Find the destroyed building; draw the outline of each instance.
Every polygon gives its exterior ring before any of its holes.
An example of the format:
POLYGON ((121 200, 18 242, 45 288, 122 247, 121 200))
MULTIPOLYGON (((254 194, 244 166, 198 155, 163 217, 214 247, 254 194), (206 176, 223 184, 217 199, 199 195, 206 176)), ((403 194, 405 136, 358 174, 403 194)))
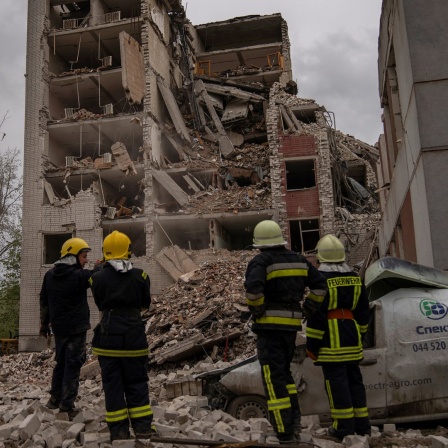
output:
MULTIPOLYGON (((279 221, 292 249, 312 257, 318 238, 327 232, 336 233, 346 243, 350 264, 364 266, 373 254, 379 217, 374 170, 378 161, 377 149, 335 129, 333 114, 311 99, 300 99, 293 77, 287 24, 280 14, 239 17, 230 20, 193 26, 186 16, 181 0, 56 0, 28 1, 28 9, 22 267, 19 351, 41 350, 45 341, 39 337, 39 293, 43 276, 58 258, 62 242, 73 236, 84 238, 92 247, 91 264, 101 257, 102 239, 116 229, 125 233, 131 238, 135 264, 150 273, 153 294, 156 298, 178 278, 197 269, 208 250, 214 255, 216 251, 242 251, 250 248, 254 226, 265 218, 279 221)), ((99 319, 96 308, 91 301, 92 325, 99 319)), ((241 307, 245 302, 237 293, 232 301, 241 307)))

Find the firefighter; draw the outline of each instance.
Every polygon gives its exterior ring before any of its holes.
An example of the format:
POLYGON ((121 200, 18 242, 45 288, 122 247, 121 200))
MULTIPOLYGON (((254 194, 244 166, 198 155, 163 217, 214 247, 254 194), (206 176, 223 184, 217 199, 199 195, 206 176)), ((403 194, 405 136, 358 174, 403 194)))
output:
POLYGON ((280 227, 275 221, 266 220, 257 224, 254 230, 253 247, 260 249, 260 253, 251 260, 247 267, 244 286, 246 291, 247 303, 253 319, 252 329, 257 335, 257 352, 262 371, 262 376, 270 419, 280 443, 289 443, 300 440, 300 423, 301 415, 296 386, 292 377, 290 366, 294 355, 297 332, 301 327, 302 309, 301 304, 307 286, 310 290, 305 302, 317 308, 323 300, 326 290, 325 278, 304 257, 286 248, 280 227))
POLYGON ((317 258, 319 262, 319 270, 327 280, 328 292, 319 311, 309 318, 306 331, 307 341, 307 353, 316 365, 322 366, 325 383, 325 388, 328 398, 333 422, 327 433, 340 440, 349 434, 370 435, 371 431, 366 400, 366 394, 359 363, 363 358, 362 338, 366 334, 369 320, 369 303, 365 288, 360 277, 345 263, 345 247, 336 236, 329 234, 320 239, 317 245, 317 258))
POLYGON ((95 302, 101 313, 101 320, 95 329, 92 343, 93 351, 98 357, 105 396, 106 420, 110 433, 111 441, 130 438, 130 424, 136 438, 149 438, 156 430, 151 426, 153 415, 149 400, 148 377, 148 344, 140 310, 149 308, 151 302, 150 293, 150 280, 148 274, 142 270, 134 267, 130 259, 131 253, 131 240, 124 234, 115 230, 105 238, 103 244, 104 263, 101 270, 92 275, 90 282, 95 302))
POLYGON ((70 417, 74 417, 78 411, 74 406, 78 391, 79 385, 80 370, 86 359, 86 334, 90 326, 90 312, 87 299, 87 292, 91 271, 83 268, 88 261, 87 255, 91 248, 82 238, 69 238, 62 246, 60 259, 55 263, 53 268, 46 273, 44 277, 40 294, 40 318, 41 324, 39 334, 48 339, 54 334, 55 342, 55 356, 56 364, 53 371, 51 385, 50 398, 46 405, 50 409, 59 409, 63 412, 67 412, 70 417))

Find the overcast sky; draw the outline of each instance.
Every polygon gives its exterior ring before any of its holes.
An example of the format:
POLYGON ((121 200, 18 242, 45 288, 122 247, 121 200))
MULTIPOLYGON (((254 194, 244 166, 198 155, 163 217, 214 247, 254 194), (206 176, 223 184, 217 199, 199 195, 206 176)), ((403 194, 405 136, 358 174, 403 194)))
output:
MULTIPOLYGON (((189 18, 194 25, 248 15, 281 13, 288 24, 294 79, 298 83, 300 97, 313 99, 329 111, 335 112, 337 129, 373 145, 382 131, 380 118, 382 113, 379 104, 377 66, 379 21, 381 9, 381 0, 188 0, 183 0, 189 18)), ((8 118, 0 131, 6 133, 0 147, 23 148, 26 39, 26 18, 27 0, 1 0, 2 12, 0 19, 0 118, 8 111, 8 118)))

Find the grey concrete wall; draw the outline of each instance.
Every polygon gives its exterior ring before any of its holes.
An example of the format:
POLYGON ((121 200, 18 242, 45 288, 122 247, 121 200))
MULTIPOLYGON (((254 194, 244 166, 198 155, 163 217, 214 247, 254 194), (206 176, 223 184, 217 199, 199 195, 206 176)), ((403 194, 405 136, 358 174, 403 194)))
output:
MULTIPOLYGON (((420 145, 422 149, 442 147, 448 148, 447 104, 448 96, 448 73, 447 79, 439 81, 435 81, 416 84, 414 88, 415 90, 416 104, 418 112, 418 125, 420 137, 420 145)), ((447 60, 447 69, 448 67, 448 58, 447 60)))
POLYGON ((448 72, 448 43, 447 10, 447 4, 446 0, 401 0, 400 2, 403 8, 409 42, 412 71, 414 83, 446 79, 448 72))
MULTIPOLYGON (((386 100, 385 92, 386 68, 391 61, 389 51, 393 48, 396 68, 400 108, 404 132, 391 177, 391 186, 383 212, 383 218, 379 234, 379 248, 380 256, 387 255, 407 192, 411 191, 411 197, 416 240, 417 262, 446 269, 447 265, 443 253, 448 251, 443 242, 447 235, 442 223, 442 216, 448 216, 442 198, 437 189, 446 190, 445 180, 440 180, 440 172, 448 169, 448 159, 443 155, 448 146, 448 126, 446 126, 446 98, 448 98, 448 67, 446 63, 448 52, 448 32, 445 25, 448 18, 448 11, 444 0, 427 1, 423 0, 384 0, 381 18, 379 60, 380 92, 386 100), (436 148, 441 150, 436 156, 421 152, 436 148)), ((392 153, 393 149, 389 140, 387 152, 392 153)), ((394 117, 385 115, 386 121, 394 117)), ((386 162, 383 152, 383 163, 386 162)))
POLYGON ((448 234, 447 230, 448 204, 447 194, 448 190, 448 179, 447 175, 448 163, 448 149, 440 151, 425 151, 423 154, 423 164, 425 173, 430 173, 425 176, 428 201, 428 207, 434 264, 436 268, 448 270, 448 234))

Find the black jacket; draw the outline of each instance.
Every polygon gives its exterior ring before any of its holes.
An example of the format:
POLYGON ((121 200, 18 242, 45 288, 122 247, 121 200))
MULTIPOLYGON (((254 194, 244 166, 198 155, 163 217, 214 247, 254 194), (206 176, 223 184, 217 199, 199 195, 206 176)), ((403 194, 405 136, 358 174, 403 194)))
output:
POLYGON ((328 284, 328 292, 318 312, 308 320, 306 332, 307 340, 307 350, 313 353, 318 358, 314 361, 317 365, 324 363, 343 363, 358 362, 363 360, 362 337, 367 332, 370 314, 369 309, 369 303, 364 284, 359 276, 354 272, 322 272, 328 284), (335 318, 330 314, 335 310, 341 310, 343 317, 335 318), (354 317, 344 318, 348 309, 354 317))
POLYGON ((318 303, 322 302, 326 292, 326 283, 324 278, 318 271, 305 257, 283 247, 275 247, 269 249, 265 249, 250 261, 247 268, 245 284, 247 303, 255 321, 252 327, 253 331, 273 329, 297 331, 301 326, 302 311, 300 303, 303 299, 307 286, 310 290, 307 300, 312 300, 318 303))
POLYGON ((75 334, 84 332, 91 328, 90 321, 90 313, 87 298, 87 290, 90 286, 88 281, 91 275, 91 271, 82 268, 78 265, 61 264, 56 265, 45 274, 40 294, 40 317, 42 325, 46 325, 51 324, 52 331, 57 336, 62 336, 75 334))
POLYGON ((92 344, 94 353, 103 356, 130 357, 148 355, 148 345, 143 323, 140 314, 141 309, 149 308, 151 302, 150 291, 150 280, 148 274, 139 268, 133 268, 126 272, 117 272, 107 261, 101 270, 92 275, 90 281, 92 291, 96 305, 102 313, 102 320, 96 328, 92 344))

